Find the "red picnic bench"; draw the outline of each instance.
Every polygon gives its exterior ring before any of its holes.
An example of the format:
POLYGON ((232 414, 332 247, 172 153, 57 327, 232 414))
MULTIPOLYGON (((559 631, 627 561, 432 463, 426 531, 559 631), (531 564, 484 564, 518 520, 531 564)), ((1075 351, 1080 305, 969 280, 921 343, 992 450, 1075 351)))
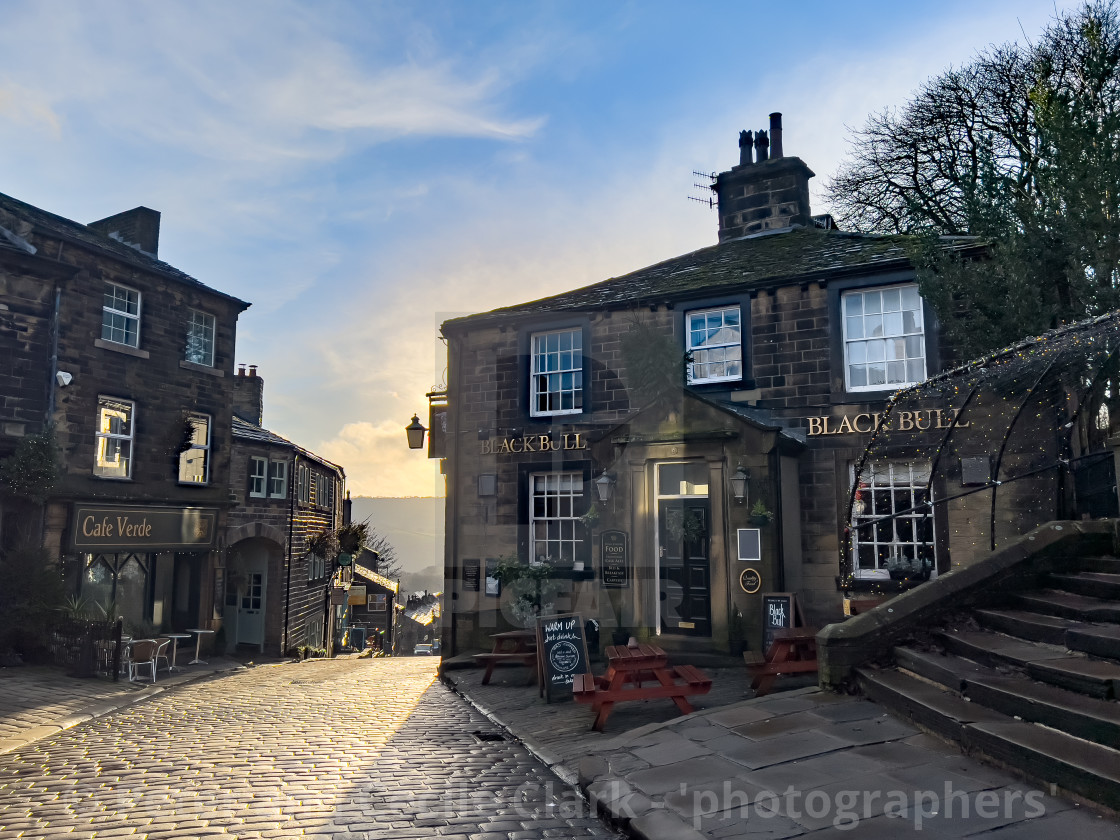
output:
POLYGON ((602 732, 615 702, 661 698, 671 698, 683 714, 691 713, 693 709, 686 696, 708 693, 712 684, 711 679, 696 667, 689 665, 669 666, 667 654, 660 648, 650 645, 639 645, 635 647, 619 646, 607 647, 608 667, 605 677, 597 677, 591 674, 576 675, 573 687, 573 698, 578 702, 591 703, 596 716, 591 728, 602 732), (655 686, 642 684, 656 681, 655 686))
POLYGON ((819 669, 816 654, 816 636, 819 631, 813 627, 796 627, 776 630, 773 641, 765 654, 764 661, 746 665, 753 678, 751 686, 757 696, 763 696, 771 691, 773 683, 777 676, 801 673, 814 673, 819 669))
POLYGON ((524 665, 530 669, 529 677, 526 684, 531 684, 535 681, 537 673, 537 655, 535 630, 514 630, 492 635, 494 646, 492 652, 476 654, 472 657, 480 664, 484 664, 486 669, 481 684, 488 685, 496 665, 511 663, 524 665))

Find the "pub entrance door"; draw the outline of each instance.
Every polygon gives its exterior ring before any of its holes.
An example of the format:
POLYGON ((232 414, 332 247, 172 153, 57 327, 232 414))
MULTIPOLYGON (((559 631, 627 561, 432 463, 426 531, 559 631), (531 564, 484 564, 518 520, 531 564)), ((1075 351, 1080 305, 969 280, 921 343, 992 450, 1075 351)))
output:
POLYGON ((703 462, 657 464, 657 535, 660 629, 662 633, 711 637, 710 513, 707 464, 703 462))

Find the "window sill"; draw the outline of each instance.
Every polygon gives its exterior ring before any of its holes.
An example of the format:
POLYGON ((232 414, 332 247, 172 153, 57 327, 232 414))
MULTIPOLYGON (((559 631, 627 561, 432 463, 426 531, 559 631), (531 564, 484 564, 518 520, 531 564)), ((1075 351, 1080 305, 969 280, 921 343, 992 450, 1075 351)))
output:
POLYGON ((177 482, 177 486, 184 487, 190 487, 207 488, 211 486, 209 482, 203 483, 198 482, 182 481, 181 480, 177 482))
POLYGON ((94 346, 99 348, 108 350, 143 359, 149 359, 150 355, 148 351, 142 350, 114 342, 107 341, 103 339, 95 339, 94 346))
POLYGON ((179 360, 179 368, 218 377, 224 377, 224 371, 218 369, 214 367, 204 365, 184 360, 179 360))
POLYGON ((131 477, 125 477, 101 475, 94 473, 92 477, 96 480, 102 481, 125 482, 130 482, 132 481, 131 477))

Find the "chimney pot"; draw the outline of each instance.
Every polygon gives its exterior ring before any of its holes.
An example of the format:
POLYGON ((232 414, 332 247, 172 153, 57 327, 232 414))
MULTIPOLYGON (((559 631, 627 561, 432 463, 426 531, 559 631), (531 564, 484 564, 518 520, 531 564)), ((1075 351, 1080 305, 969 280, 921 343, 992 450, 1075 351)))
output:
POLYGON ((782 136, 782 114, 779 112, 774 112, 769 115, 770 123, 770 155, 772 159, 778 159, 783 157, 782 136))
POLYGON ((257 365, 249 365, 249 374, 248 374, 250 378, 255 378, 257 375, 257 365))
POLYGON ((242 377, 246 375, 246 364, 238 364, 238 370, 237 375, 242 377))
POLYGON ((768 155, 769 141, 765 130, 759 130, 756 135, 755 140, 756 156, 757 162, 761 163, 768 159, 768 155))
POLYGON ((754 143, 751 131, 741 131, 739 136, 740 158, 740 165, 749 165, 753 163, 753 147, 754 143))

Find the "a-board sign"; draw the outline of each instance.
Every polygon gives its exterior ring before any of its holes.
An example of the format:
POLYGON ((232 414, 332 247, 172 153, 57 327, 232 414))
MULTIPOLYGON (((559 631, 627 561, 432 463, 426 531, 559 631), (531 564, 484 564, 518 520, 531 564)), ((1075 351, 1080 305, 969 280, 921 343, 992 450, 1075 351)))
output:
POLYGON ((604 588, 622 589, 629 588, 630 580, 627 534, 621 531, 612 530, 601 532, 601 581, 604 588))
POLYGON ((538 617, 536 626, 539 675, 541 679, 541 686, 547 702, 557 699, 571 696, 571 688, 577 675, 591 672, 584 633, 583 619, 578 613, 538 617))
POLYGON ((468 592, 478 592, 480 588, 480 559, 463 559, 463 591, 468 592))
POLYGON ((761 528, 747 528, 745 529, 737 529, 737 537, 738 559, 745 562, 757 562, 761 560, 761 528))
POLYGON ((763 652, 768 651, 774 640, 774 634, 779 629, 790 628, 794 627, 795 597, 794 593, 763 593, 762 598, 763 640, 763 652))

